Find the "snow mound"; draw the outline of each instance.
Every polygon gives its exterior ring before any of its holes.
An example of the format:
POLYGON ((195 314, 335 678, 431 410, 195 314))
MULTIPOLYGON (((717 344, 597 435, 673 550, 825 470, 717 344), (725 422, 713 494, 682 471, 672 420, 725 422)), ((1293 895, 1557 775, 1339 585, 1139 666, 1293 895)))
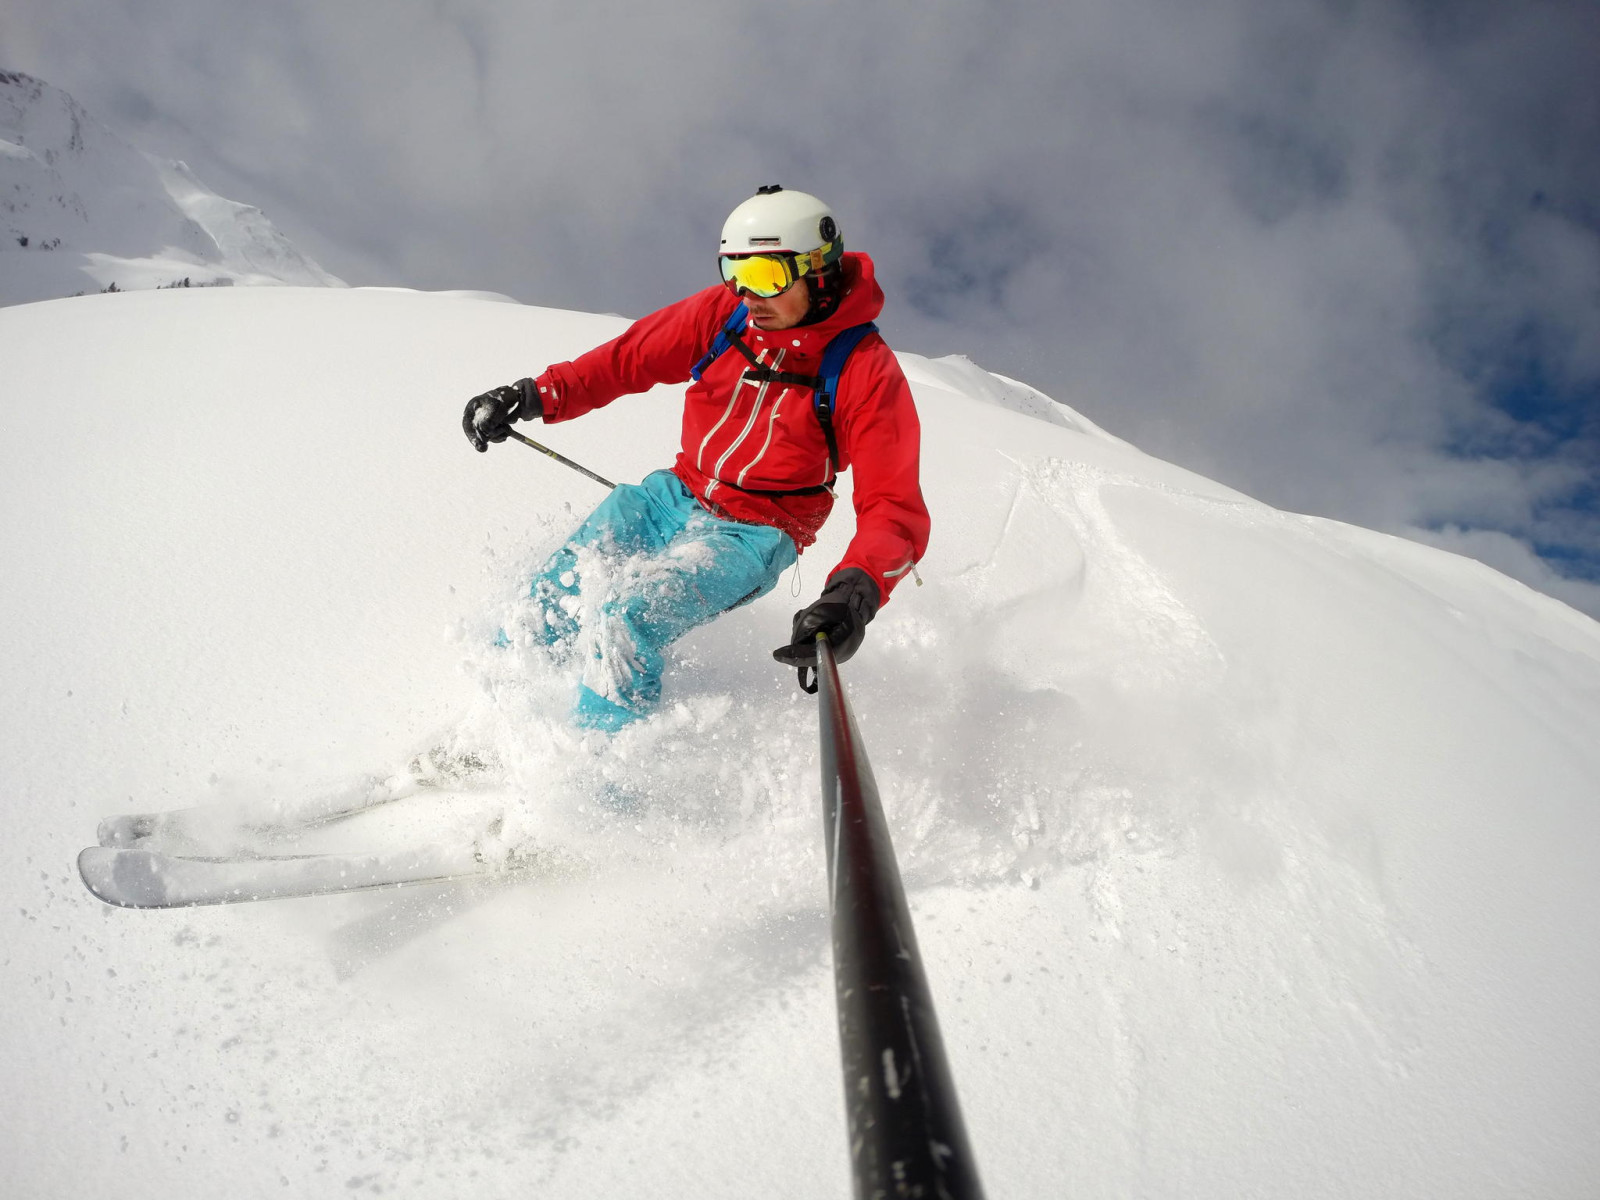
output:
MULTIPOLYGON (((768 658, 849 539, 848 497, 791 583, 678 644, 662 715, 610 742, 565 727, 570 682, 519 637, 527 576, 602 494, 595 484, 511 443, 475 455, 458 432, 466 397, 584 350, 622 328, 620 319, 404 291, 271 289, 101 296, 0 310, 0 461, 6 587, 0 591, 0 783, 11 825, 0 845, 0 1025, 11 1086, 0 1093, 0 1145, 16 1195, 109 1191, 128 1197, 277 1194, 847 1196, 849 1188, 829 970, 813 705, 768 658), (305 849, 362 849, 465 838, 488 852, 548 844, 585 867, 558 878, 164 914, 110 911, 84 893, 71 865, 101 816, 208 801, 296 800, 394 772, 429 749, 499 764, 492 779, 434 788, 303 840, 305 849)), ((1476 563, 1431 548, 1272 508, 1138 451, 1036 393, 959 360, 905 357, 924 425, 924 483, 935 526, 921 586, 899 589, 844 672, 886 803, 981 1174, 991 1196, 1590 1196, 1600 1163, 1592 1126, 1600 1104, 1600 885, 1591 849, 1600 835, 1600 625, 1476 563)), ((672 460, 682 389, 660 388, 539 436, 610 478, 634 479, 672 460)))
POLYGON ((30 76, 0 72, 0 304, 14 304, 110 289, 123 291, 165 287, 246 284, 344 285, 289 243, 256 208, 224 199, 203 186, 183 163, 157 159, 136 150, 87 113, 70 95, 30 76))
POLYGON ((1122 442, 1079 413, 1026 384, 984 369, 965 356, 955 355, 934 359, 904 353, 900 358, 909 380, 920 390, 937 389, 970 399, 975 399, 1107 441, 1122 442))

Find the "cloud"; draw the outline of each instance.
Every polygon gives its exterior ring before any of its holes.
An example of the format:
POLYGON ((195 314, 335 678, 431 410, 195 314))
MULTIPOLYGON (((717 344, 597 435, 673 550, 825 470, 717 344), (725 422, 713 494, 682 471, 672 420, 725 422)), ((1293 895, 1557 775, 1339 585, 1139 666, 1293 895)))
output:
POLYGON ((216 189, 254 201, 331 270, 350 281, 486 288, 541 303, 638 314, 709 282, 715 233, 725 212, 762 182, 807 187, 836 206, 849 244, 875 254, 892 301, 883 326, 901 349, 961 354, 1055 394, 1137 444, 1278 504, 1390 530, 1486 530, 1513 540, 1556 578, 1600 573, 1592 487, 1600 450, 1600 13, 1588 0, 1505 5, 1483 0, 1087 0, 529 5, 453 0, 252 5, 240 0, 143 0, 111 10, 93 0, 16 0, 0 58, 67 88, 140 144, 186 159, 216 189))

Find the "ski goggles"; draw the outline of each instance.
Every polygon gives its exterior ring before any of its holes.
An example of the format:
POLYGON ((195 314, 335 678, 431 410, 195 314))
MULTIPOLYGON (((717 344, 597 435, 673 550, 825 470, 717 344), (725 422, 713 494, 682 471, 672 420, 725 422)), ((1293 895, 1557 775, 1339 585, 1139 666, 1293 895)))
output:
POLYGON ((724 284, 737 295, 745 291, 763 298, 773 298, 785 292, 804 276, 817 274, 838 260, 842 254, 842 242, 836 240, 806 254, 798 255, 787 253, 759 253, 740 256, 720 256, 719 263, 724 284))

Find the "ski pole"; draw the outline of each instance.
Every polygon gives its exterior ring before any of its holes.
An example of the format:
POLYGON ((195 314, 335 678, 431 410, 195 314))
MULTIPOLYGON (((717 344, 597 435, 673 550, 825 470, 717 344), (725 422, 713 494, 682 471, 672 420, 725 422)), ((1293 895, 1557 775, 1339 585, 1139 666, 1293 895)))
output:
POLYGON ((507 429, 508 436, 542 453, 564 465, 611 489, 615 488, 615 484, 592 471, 548 447, 514 430, 507 429))

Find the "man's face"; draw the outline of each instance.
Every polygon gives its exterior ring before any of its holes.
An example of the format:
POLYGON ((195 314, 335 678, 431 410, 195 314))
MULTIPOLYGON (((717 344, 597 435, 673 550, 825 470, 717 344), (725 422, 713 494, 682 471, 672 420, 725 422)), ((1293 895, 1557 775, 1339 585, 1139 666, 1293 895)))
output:
POLYGON ((810 306, 809 292, 804 280, 799 280, 778 296, 766 298, 745 292, 742 298, 747 308, 751 324, 762 331, 776 331, 792 328, 805 318, 810 306))

